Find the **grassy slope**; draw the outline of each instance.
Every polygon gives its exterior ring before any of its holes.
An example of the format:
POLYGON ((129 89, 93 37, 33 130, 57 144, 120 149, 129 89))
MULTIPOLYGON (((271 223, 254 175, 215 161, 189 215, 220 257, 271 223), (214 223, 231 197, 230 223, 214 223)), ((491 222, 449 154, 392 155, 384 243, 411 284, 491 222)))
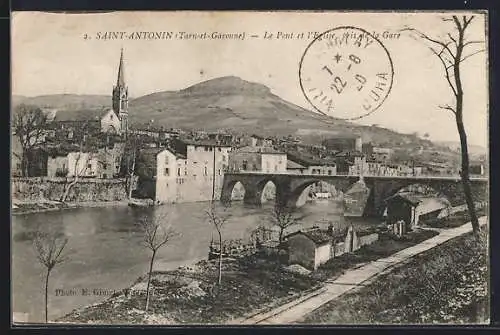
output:
POLYGON ((483 323, 487 321, 489 305, 487 283, 488 278, 486 250, 484 247, 486 239, 481 246, 476 243, 470 234, 449 241, 439 247, 430 250, 412 259, 408 264, 380 277, 373 283, 334 302, 328 303, 306 317, 301 323, 316 324, 366 324, 381 323, 386 324, 413 323, 483 323))

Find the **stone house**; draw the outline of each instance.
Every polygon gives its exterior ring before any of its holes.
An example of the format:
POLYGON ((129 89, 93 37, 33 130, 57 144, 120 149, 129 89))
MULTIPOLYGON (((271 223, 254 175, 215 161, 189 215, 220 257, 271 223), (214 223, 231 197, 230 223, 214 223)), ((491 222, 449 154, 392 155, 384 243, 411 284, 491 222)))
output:
POLYGON ((208 201, 212 199, 219 200, 224 174, 229 158, 230 147, 207 141, 178 140, 171 143, 171 146, 163 148, 145 148, 141 150, 136 167, 139 178, 139 184, 135 194, 139 197, 154 199, 156 203, 174 203, 204 201, 208 201))
POLYGON ((286 153, 281 152, 269 147, 261 147, 248 146, 232 150, 229 156, 229 161, 228 170, 234 172, 251 172, 282 173, 287 172, 287 157, 286 153))

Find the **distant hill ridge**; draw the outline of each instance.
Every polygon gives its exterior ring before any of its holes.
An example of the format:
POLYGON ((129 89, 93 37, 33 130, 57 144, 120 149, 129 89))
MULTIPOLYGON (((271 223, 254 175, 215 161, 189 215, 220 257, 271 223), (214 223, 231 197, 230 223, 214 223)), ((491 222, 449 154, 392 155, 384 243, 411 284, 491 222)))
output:
MULTIPOLYGON (((177 91, 156 92, 130 100, 129 107, 131 124, 143 124, 153 120, 156 125, 160 126, 189 129, 203 129, 209 131, 222 129, 240 133, 257 134, 264 136, 282 136, 291 135, 298 136, 308 143, 319 143, 324 139, 340 134, 348 133, 361 136, 364 142, 372 142, 377 144, 398 146, 407 144, 424 145, 432 145, 430 141, 421 139, 413 135, 401 134, 391 130, 374 126, 364 126, 338 119, 321 115, 284 100, 271 92, 267 86, 257 83, 249 82, 235 76, 228 76, 208 80, 177 91)), ((55 94, 32 97, 13 96, 13 105, 24 103, 63 110, 76 110, 82 108, 97 108, 111 105, 111 96, 97 95, 55 94)))

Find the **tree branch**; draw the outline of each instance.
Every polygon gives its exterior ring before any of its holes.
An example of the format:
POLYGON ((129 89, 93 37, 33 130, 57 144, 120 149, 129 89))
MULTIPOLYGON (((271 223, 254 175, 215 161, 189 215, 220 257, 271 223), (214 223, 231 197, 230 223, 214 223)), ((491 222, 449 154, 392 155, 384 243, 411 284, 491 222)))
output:
POLYGON ((445 76, 447 81, 455 96, 457 96, 457 91, 455 87, 452 83, 450 75, 448 71, 449 67, 447 66, 445 61, 442 57, 441 53, 437 53, 437 51, 430 47, 428 48, 438 57, 442 64, 444 68, 445 72, 445 76))
POLYGON ((407 31, 416 32, 422 38, 433 43, 441 46, 445 50, 449 53, 452 58, 455 58, 455 54, 453 53, 449 47, 450 42, 448 43, 434 39, 420 31, 414 28, 406 28, 401 30, 402 32, 407 31))
POLYGON ((473 53, 463 57, 459 62, 460 63, 466 60, 466 59, 471 57, 481 52, 484 52, 485 50, 486 49, 482 49, 480 50, 479 50, 475 52, 473 52, 473 53))
POLYGON ((439 108, 451 111, 452 113, 456 115, 456 112, 454 108, 448 105, 439 105, 439 108))

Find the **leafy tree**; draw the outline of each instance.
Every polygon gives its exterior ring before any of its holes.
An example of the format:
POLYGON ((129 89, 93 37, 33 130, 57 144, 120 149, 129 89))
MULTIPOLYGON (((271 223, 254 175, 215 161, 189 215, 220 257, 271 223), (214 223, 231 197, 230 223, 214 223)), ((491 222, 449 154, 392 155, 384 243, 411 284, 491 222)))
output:
POLYGON ((21 159, 21 171, 23 177, 29 176, 28 168, 30 163, 29 160, 29 154, 35 147, 45 141, 45 128, 47 124, 47 115, 37 106, 21 104, 14 109, 13 114, 12 126, 14 135, 18 138, 21 146, 22 152, 19 158, 21 159))
POLYGON ((461 154, 461 178, 474 235, 479 239, 479 223, 474 205, 470 182, 469 159, 467 137, 463 120, 463 105, 464 93, 461 75, 461 66, 465 60, 485 50, 483 49, 474 48, 474 45, 480 45, 485 43, 482 41, 469 40, 467 36, 468 29, 475 16, 460 16, 454 15, 451 17, 442 18, 443 22, 450 22, 452 26, 451 32, 448 32, 445 38, 434 38, 414 28, 407 28, 403 30, 413 33, 411 37, 417 37, 427 43, 428 47, 441 63, 444 75, 453 96, 454 105, 443 105, 439 106, 441 109, 449 111, 454 115, 458 133, 460 138, 461 154))

